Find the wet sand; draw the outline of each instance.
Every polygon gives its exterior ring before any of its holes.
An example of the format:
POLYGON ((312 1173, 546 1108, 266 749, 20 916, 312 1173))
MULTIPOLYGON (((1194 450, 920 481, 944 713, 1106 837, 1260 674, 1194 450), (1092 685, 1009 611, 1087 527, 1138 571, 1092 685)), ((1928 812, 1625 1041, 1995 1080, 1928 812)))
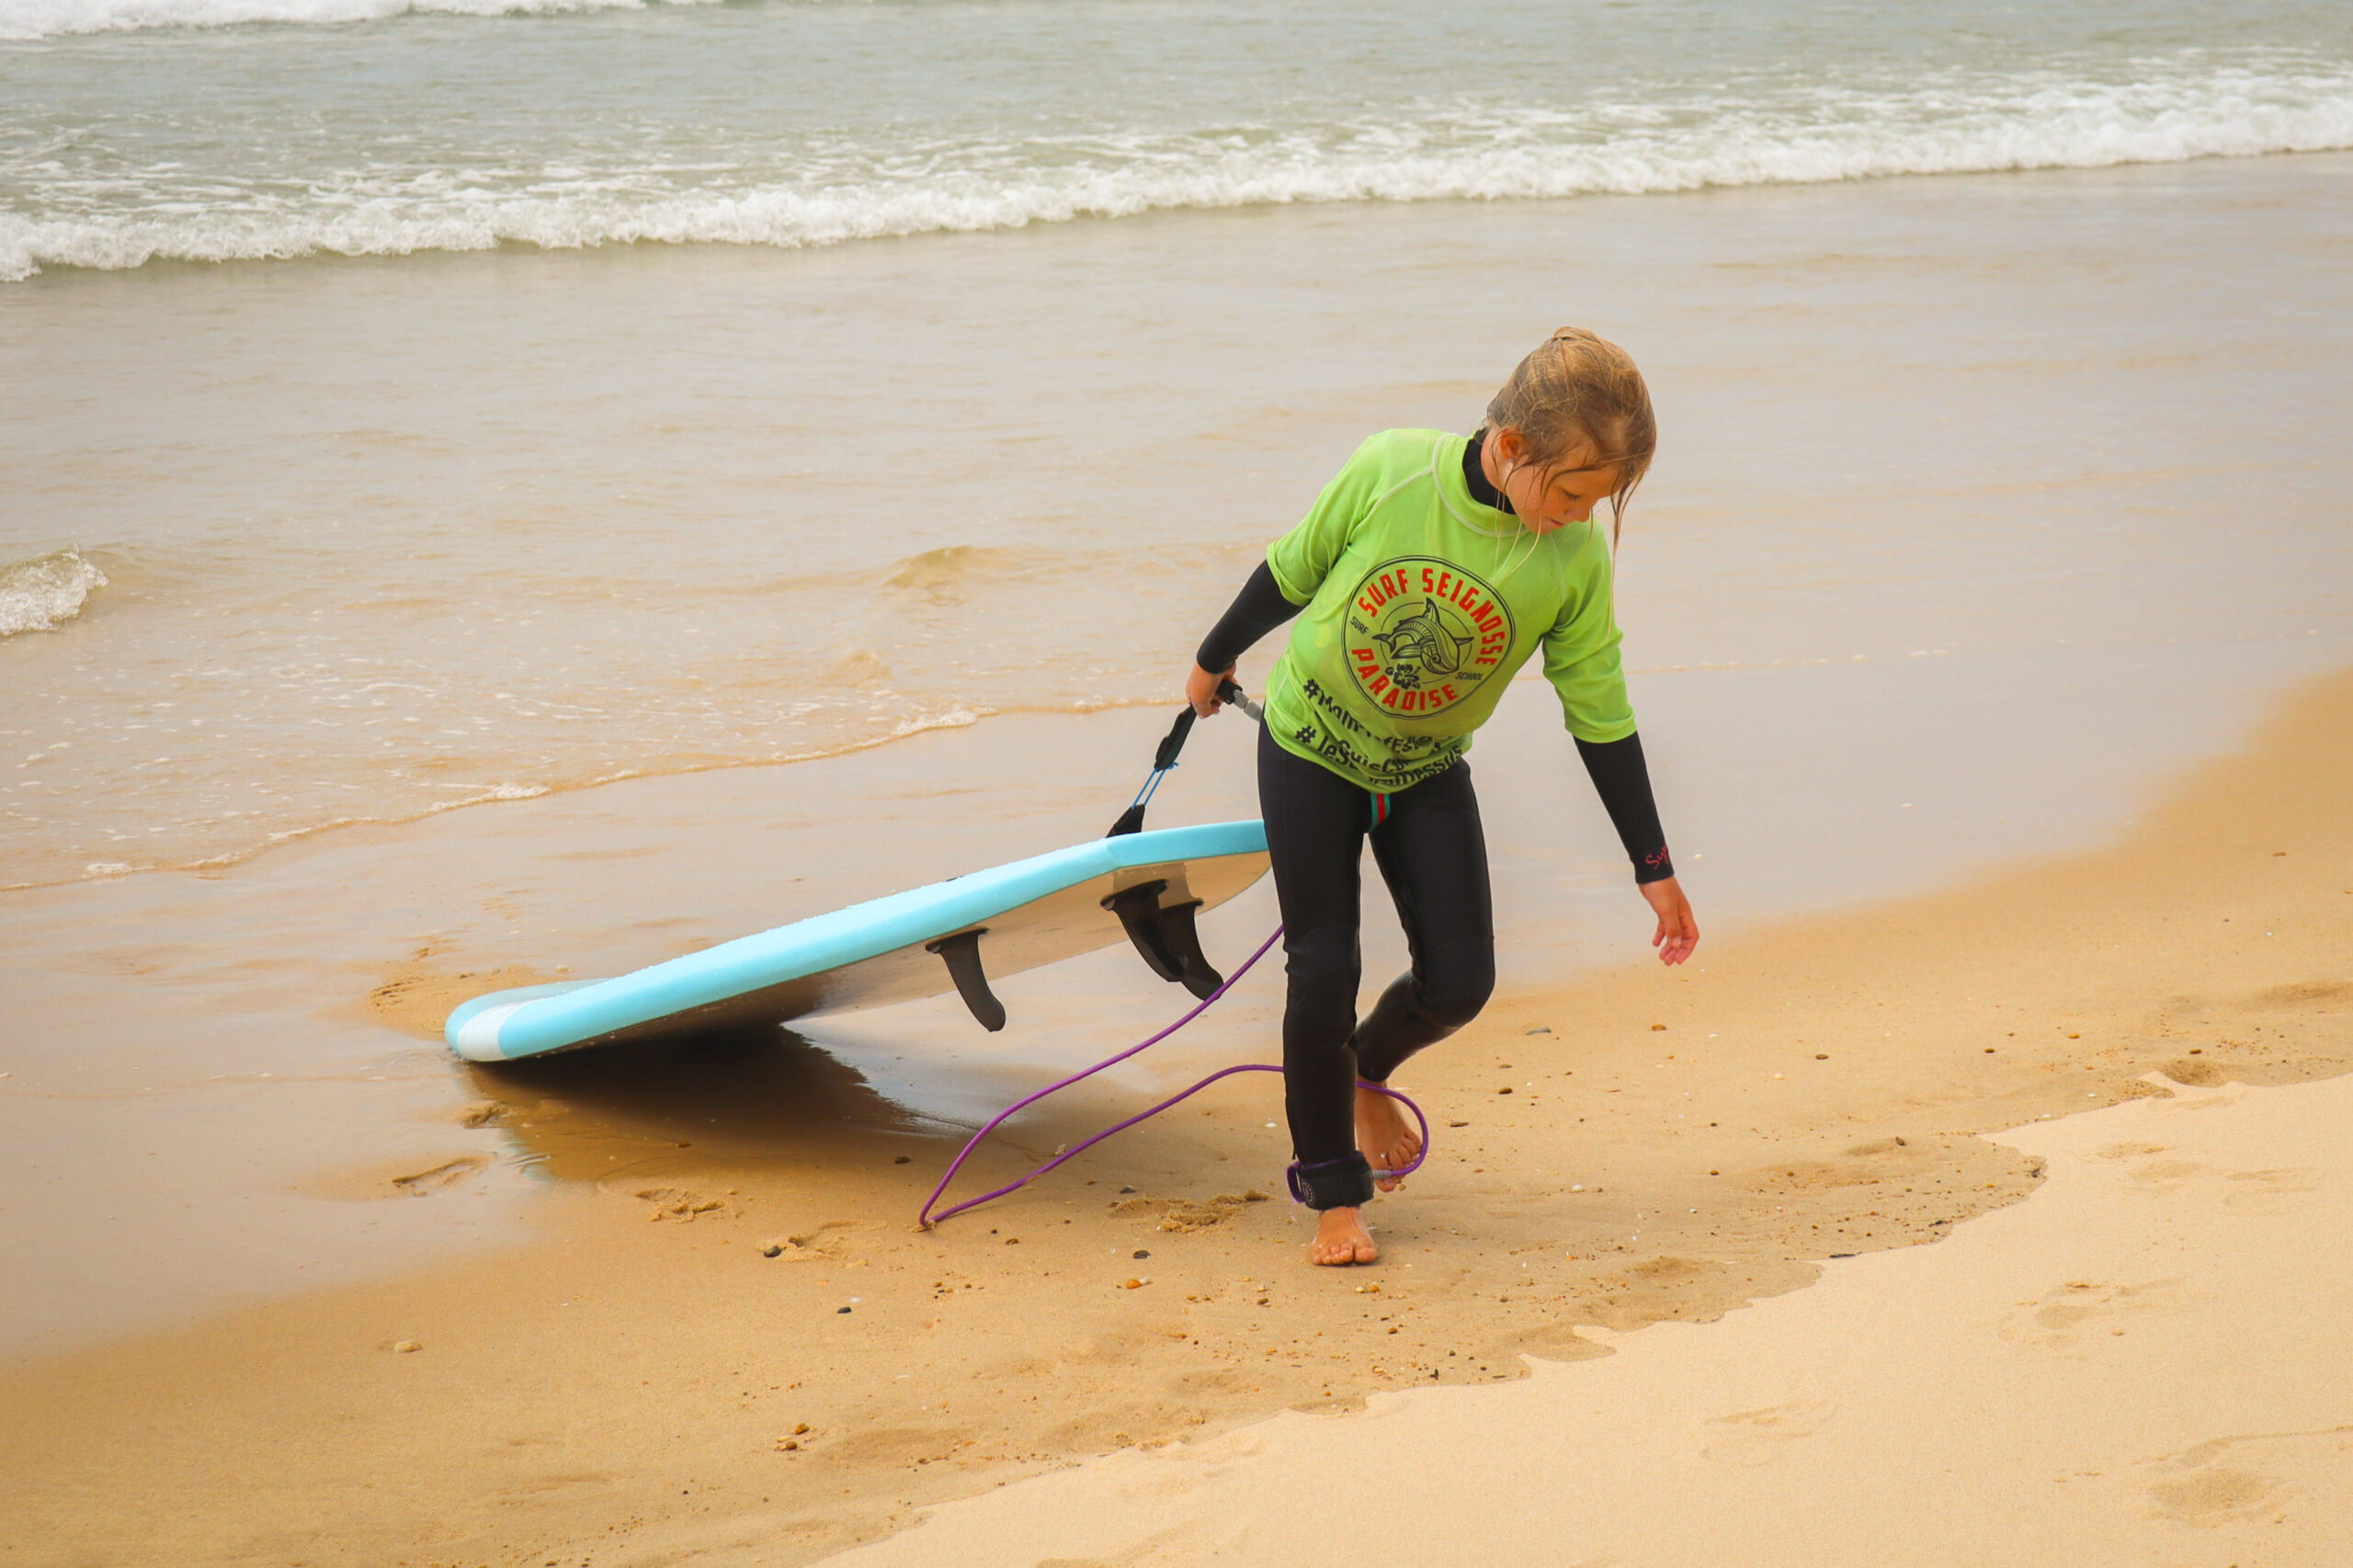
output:
MULTIPOLYGON (((1342 1412, 1383 1391, 1514 1381, 1528 1363, 1605 1354, 1578 1330, 1708 1320, 1814 1282, 1826 1258, 1932 1244, 2034 1191, 2042 1146, 1973 1134, 2163 1094, 2149 1073, 2195 1086, 2329 1078, 2353 1063, 2347 769, 2353 767, 2353 676, 2300 694, 2243 755, 2200 773, 2118 847, 2024 866, 1949 892, 1738 935, 1678 973, 1638 966, 1503 994, 1480 1022, 1405 1075, 1442 1124, 1433 1165, 1372 1216, 1387 1256, 1370 1269, 1314 1271, 1299 1261, 1305 1223, 1269 1190, 1271 1097, 1245 1080, 1108 1145, 1017 1199, 923 1234, 907 1221, 954 1141, 835 1059, 787 1036, 479 1073, 474 1101, 397 1165, 368 1162, 324 1177, 356 1211, 473 1204, 494 1173, 467 1162, 494 1132, 557 1180, 529 1206, 537 1240, 24 1365, 0 1381, 10 1489, 0 1527, 22 1562, 801 1562, 914 1523, 919 1509, 1108 1450, 1230 1429, 1279 1411, 1342 1412)), ((1099 1124, 1130 1098, 1113 1085, 1034 1114, 973 1173, 983 1182, 1099 1124)))

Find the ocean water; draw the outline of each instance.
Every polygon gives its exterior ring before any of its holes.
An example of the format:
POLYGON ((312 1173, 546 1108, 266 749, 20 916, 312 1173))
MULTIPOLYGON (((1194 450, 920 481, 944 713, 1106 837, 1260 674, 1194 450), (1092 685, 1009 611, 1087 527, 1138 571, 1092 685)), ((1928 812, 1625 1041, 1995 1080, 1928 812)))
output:
POLYGON ((0 0, 0 278, 72 266, 648 241, 823 245, 865 237, 1263 202, 1532 198, 1945 172, 2112 165, 2353 146, 2353 13, 2330 0, 1989 5, 1756 0, 1529 5, 1313 0, 1258 6, 1163 0, 781 0, 654 6, 606 0, 0 0))

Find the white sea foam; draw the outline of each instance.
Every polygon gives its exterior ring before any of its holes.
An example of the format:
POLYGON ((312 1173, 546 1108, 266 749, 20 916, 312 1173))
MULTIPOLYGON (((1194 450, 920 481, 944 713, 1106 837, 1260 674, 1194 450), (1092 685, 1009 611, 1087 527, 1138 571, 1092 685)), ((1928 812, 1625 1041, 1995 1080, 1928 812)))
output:
POLYGON ((155 28, 216 28, 267 23, 301 25, 342 25, 383 20, 405 15, 521 16, 643 8, 650 4, 717 4, 720 0, 0 0, 0 40, 24 40, 155 28))
POLYGON ((109 581, 96 564, 76 551, 62 550, 0 567, 0 637, 52 630, 78 615, 91 594, 109 581))
POLYGON ((49 266, 131 268, 157 258, 202 261, 490 249, 511 243, 562 249, 631 242, 716 243, 799 247, 937 231, 977 231, 1167 209, 1355 200, 1505 199, 2033 168, 2087 167, 2353 148, 2353 68, 2284 62, 2279 67, 2174 68, 2126 84, 2041 74, 1927 83, 1899 93, 1812 91, 1800 99, 1678 106, 1671 116, 1631 103, 1566 112, 1426 109, 1419 118, 1263 134, 1120 135, 972 147, 930 161, 917 176, 872 166, 731 187, 682 184, 665 172, 620 169, 552 177, 542 168, 506 185, 478 172, 462 180, 431 172, 315 181, 293 194, 258 190, 209 208, 146 200, 0 215, 0 278, 21 279, 49 266))

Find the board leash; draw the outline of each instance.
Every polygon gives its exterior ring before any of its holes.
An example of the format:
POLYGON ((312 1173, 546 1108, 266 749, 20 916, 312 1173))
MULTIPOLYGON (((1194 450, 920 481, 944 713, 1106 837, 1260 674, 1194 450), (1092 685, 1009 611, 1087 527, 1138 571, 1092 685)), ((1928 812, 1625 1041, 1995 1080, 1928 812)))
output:
MULTIPOLYGON (((1019 1099, 991 1119, 970 1138, 946 1169, 918 1213, 920 1230, 1015 1192, 1106 1140, 1181 1103, 1220 1080, 1243 1073, 1282 1073, 1279 1063, 1241 1063, 1222 1068, 1155 1105, 1063 1150, 1021 1176, 990 1191, 933 1212, 952 1181, 981 1144, 1011 1117, 1054 1094, 1105 1071, 1172 1037, 1222 999, 1279 941, 1284 930, 1279 925, 1259 947, 1211 993, 1173 1023, 1138 1043, 1019 1099)), ((1188 704, 1156 751, 1153 770, 1132 802, 1106 836, 1141 831, 1143 812, 1161 778, 1175 767, 1196 714, 1188 704)), ((1415 1158, 1401 1168, 1376 1170, 1379 1179, 1400 1178, 1419 1169, 1427 1158, 1430 1145, 1429 1123, 1420 1107, 1403 1092, 1359 1080, 1358 1085, 1398 1101, 1413 1113, 1421 1132, 1421 1147, 1415 1158)), ((1263 724, 1263 710, 1229 680, 1221 687, 1219 696, 1263 724)), ((1295 1160, 1286 1173, 1286 1184, 1296 1199, 1300 1192, 1295 1160)))

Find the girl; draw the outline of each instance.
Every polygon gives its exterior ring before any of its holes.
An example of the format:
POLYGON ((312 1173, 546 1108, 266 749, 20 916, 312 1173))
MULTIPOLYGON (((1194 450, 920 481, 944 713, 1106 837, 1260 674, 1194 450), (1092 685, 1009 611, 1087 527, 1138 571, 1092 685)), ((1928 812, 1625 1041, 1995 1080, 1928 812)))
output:
POLYGON ((1299 618, 1267 680, 1258 766, 1260 799, 1285 937, 1288 983, 1282 1049, 1296 1188, 1320 1215, 1311 1257, 1319 1266, 1372 1262, 1379 1255, 1358 1210, 1420 1147, 1393 1101, 1364 1085, 1382 1085, 1408 1057, 1470 1022, 1488 1000, 1495 974, 1490 888, 1482 827, 1464 752, 1517 671, 1539 648, 1586 767, 1634 865, 1637 886, 1658 917, 1653 942, 1665 964, 1684 962, 1699 940, 1691 909, 1675 880, 1623 682, 1611 598, 1611 552, 1623 508, 1651 462, 1656 431, 1644 381, 1624 351, 1583 329, 1564 328, 1519 363, 1469 439, 1431 431, 1390 430, 1365 441, 1297 527, 1277 541, 1199 650, 1186 691, 1197 713, 1211 716, 1240 654, 1279 624, 1299 618), (1367 835, 1408 939, 1412 965, 1358 1021, 1359 858, 1367 835), (1613 517, 1608 544, 1591 517, 1606 496, 1613 517))

